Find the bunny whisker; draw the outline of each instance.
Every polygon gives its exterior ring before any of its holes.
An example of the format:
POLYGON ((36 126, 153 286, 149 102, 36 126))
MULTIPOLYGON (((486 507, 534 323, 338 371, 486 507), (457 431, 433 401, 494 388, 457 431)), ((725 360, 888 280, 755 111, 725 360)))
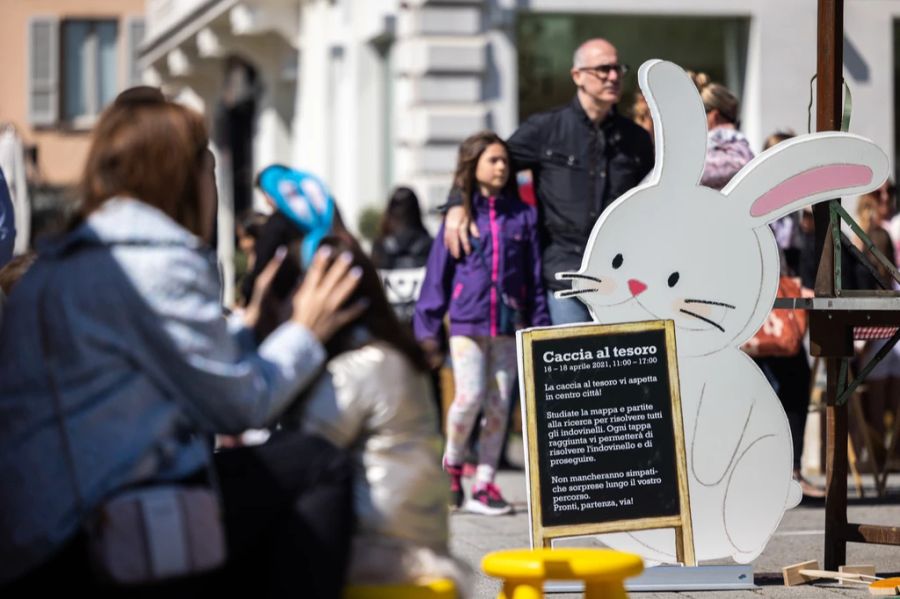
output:
POLYGON ((556 296, 559 298, 564 298, 586 293, 595 292, 600 291, 597 289, 589 288, 587 289, 581 289, 561 291, 557 292, 556 296))
POLYGON ((714 326, 720 330, 721 332, 725 332, 724 328, 717 323, 705 317, 690 311, 684 309, 680 309, 679 311, 688 315, 694 317, 714 326))
POLYGON ((570 279, 583 279, 593 281, 597 283, 602 283, 602 279, 593 276, 574 273, 561 273, 558 278, 563 280, 570 279))
POLYGON ((694 299, 685 299, 684 302, 687 303, 695 303, 702 304, 719 306, 732 309, 737 308, 733 305, 729 304, 710 300, 694 299))

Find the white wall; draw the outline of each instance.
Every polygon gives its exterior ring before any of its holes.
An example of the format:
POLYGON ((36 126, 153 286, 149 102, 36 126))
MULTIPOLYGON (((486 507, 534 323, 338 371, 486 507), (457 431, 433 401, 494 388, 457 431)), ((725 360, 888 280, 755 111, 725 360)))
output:
POLYGON ((845 34, 848 42, 858 50, 859 62, 856 58, 858 52, 844 51, 845 78, 850 86, 853 98, 853 109, 850 131, 870 138, 887 152, 892 161, 892 166, 896 168, 894 129, 895 121, 893 29, 894 21, 900 14, 900 2, 867 2, 852 0, 845 9, 845 34), (861 71, 868 74, 868 81, 855 78, 861 71))
MULTIPOLYGON (((262 98, 254 147, 257 167, 279 160, 316 173, 328 180, 350 227, 355 229, 359 211, 367 205, 382 204, 392 184, 411 184, 428 208, 441 203, 449 186, 458 143, 475 129, 490 126, 506 137, 518 126, 517 83, 516 12, 724 16, 748 17, 750 24, 743 98, 743 128, 757 151, 767 135, 778 129, 790 128, 799 133, 806 131, 809 81, 816 68, 816 0, 748 0, 742 3, 717 0, 466 0, 334 0, 254 0, 252 11, 296 15, 296 81, 285 75, 286 56, 291 55, 284 40, 256 36, 248 41, 225 40, 248 56, 264 78, 265 94, 262 98), (393 42, 394 70, 385 76, 386 63, 372 44, 393 42), (391 106, 384 105, 390 86, 391 106)), ((893 20, 900 15, 900 0, 847 0, 844 13, 846 35, 854 50, 845 52, 846 76, 853 93, 852 131, 871 138, 894 157, 893 20)), ((156 35, 201 4, 202 0, 149 0, 151 36, 156 35)), ((190 40, 184 43, 189 57, 194 51, 190 40)), ((234 0, 223 0, 223 4, 248 4, 234 0)), ((210 96, 207 85, 199 96, 210 96)))
POLYGON ((395 8, 395 1, 343 0, 334 4, 323 2, 303 3, 301 16, 300 59, 293 146, 293 164, 322 176, 330 186, 349 228, 356 230, 359 213, 367 205, 383 202, 388 182, 384 180, 384 128, 380 122, 386 109, 382 105, 384 65, 372 45, 372 40, 386 35, 385 25, 395 8))
POLYGON ((147 0, 146 8, 147 18, 146 40, 151 40, 172 27, 179 21, 205 3, 205 0, 147 0))
MULTIPOLYGON (((563 13, 608 13, 662 15, 749 16, 751 20, 744 93, 743 128, 755 150, 760 149, 765 137, 776 130, 789 128, 799 133, 806 132, 810 90, 809 81, 816 71, 816 50, 817 0, 755 0, 741 3, 712 0, 643 0, 639 3, 628 0, 534 0, 528 5, 532 12, 563 13)), ((852 131, 872 139, 893 157, 893 20, 900 12, 900 3, 896 0, 849 0, 845 3, 844 16, 845 33, 862 58, 853 62, 867 68, 868 80, 856 79, 845 67, 845 75, 853 95, 852 131)), ((851 60, 850 53, 845 50, 845 65, 851 60)), ((514 57, 507 66, 515 64, 514 57)))

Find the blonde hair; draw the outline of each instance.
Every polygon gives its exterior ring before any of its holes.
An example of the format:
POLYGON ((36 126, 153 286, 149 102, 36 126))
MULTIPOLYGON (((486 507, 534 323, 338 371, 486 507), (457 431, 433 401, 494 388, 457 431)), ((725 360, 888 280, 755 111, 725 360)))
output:
POLYGON ((701 96, 706 113, 717 110, 722 117, 730 123, 737 124, 740 106, 738 98, 727 88, 719 83, 713 82, 707 74, 688 71, 701 96))
POLYGON ((860 196, 857 203, 857 214, 860 227, 868 234, 873 227, 873 221, 876 221, 880 202, 877 190, 873 192, 868 192, 860 196))

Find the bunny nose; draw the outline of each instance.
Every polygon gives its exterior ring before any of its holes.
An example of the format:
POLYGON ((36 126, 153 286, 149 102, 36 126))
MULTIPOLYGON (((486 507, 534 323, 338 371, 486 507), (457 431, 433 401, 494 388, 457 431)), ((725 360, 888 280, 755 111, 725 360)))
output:
POLYGON ((647 289, 647 285, 640 281, 635 279, 629 279, 628 282, 628 286, 630 291, 633 296, 637 296, 638 295, 647 289))

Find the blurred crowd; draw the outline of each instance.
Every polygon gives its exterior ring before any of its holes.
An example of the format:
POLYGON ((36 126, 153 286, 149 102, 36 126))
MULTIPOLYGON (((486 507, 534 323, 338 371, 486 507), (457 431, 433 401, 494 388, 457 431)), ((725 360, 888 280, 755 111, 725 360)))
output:
MULTIPOLYGON (((16 252, 13 211, 5 183, 0 185, 0 415, 0 581, 13 597, 72 585, 111 595, 167 592, 181 597, 219 592, 337 597, 346 584, 412 583, 433 578, 453 579, 460 596, 467 594, 471 573, 448 550, 448 509, 499 517, 514 511, 496 482, 518 393, 515 332, 521 328, 590 321, 590 314, 577 299, 557 297, 556 272, 577 270, 594 222, 617 197, 642 181, 653 168, 653 123, 645 100, 638 93, 630 111, 619 107, 627 67, 606 40, 593 39, 578 48, 570 71, 577 92, 569 104, 531 116, 506 140, 491 131, 473 132, 460 146, 440 229, 433 239, 423 223, 421 202, 408 186, 393 189, 372 243, 360 242, 346 227, 326 182, 302 170, 275 163, 258 172, 255 183, 272 212, 239 214, 236 236, 241 262, 238 305, 224 307, 212 239, 217 205, 213 158, 203 117, 145 86, 123 92, 96 123, 76 214, 64 232, 31 252, 16 252), (116 561, 129 551, 102 552, 122 496, 146 511, 151 490, 163 485, 178 498, 186 488, 211 492, 223 531, 195 530, 198 540, 227 547, 219 557, 160 566, 160 555, 142 555, 152 566, 123 576, 116 561), (515 173, 530 169, 530 187, 522 194, 515 173)), ((800 474, 804 431, 810 403, 812 363, 804 343, 805 315, 774 311, 792 335, 761 332, 745 346, 771 382, 787 412, 795 444, 795 476, 809 497, 823 493, 800 474)), ((738 97, 703 73, 693 73, 709 123, 707 158, 701 184, 720 190, 755 155, 740 129, 738 97)), ((894 350, 867 378, 861 433, 874 440, 872 463, 889 459, 896 431, 900 355, 894 350)), ((782 295, 796 296, 814 287, 817 265, 812 214, 808 209, 772 225, 782 254, 782 295)), ((873 244, 894 264, 900 236, 892 183, 858 199, 858 221, 873 244)), ((844 288, 894 289, 897 285, 863 240, 853 237, 845 242, 844 288)), ((146 539, 156 526, 188 526, 184 517, 141 514, 146 539)), ((885 340, 871 340, 859 348, 862 361, 876 352, 885 340)), ((761 151, 792 137, 792 132, 776 132, 761 151)), ((192 555, 201 549, 190 544, 165 554, 192 555)), ((177 513, 185 505, 181 499, 166 508, 177 513)))

